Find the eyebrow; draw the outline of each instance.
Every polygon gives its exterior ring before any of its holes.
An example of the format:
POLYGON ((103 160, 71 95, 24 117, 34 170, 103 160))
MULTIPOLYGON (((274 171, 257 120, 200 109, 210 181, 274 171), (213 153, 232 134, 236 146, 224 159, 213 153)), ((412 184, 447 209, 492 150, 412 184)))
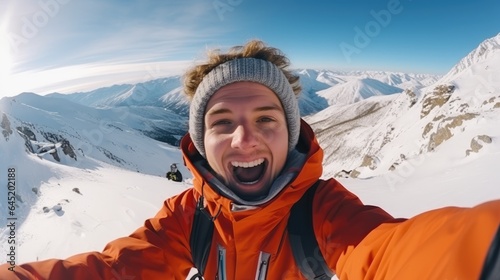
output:
MULTIPOLYGON (((268 111, 273 111, 273 110, 282 112, 284 111, 280 106, 273 104, 273 105, 258 107, 253 110, 259 112, 268 111)), ((229 113, 233 112, 230 109, 226 108, 222 108, 220 109, 219 109, 211 111, 208 112, 207 115, 215 115, 220 114, 229 113)))

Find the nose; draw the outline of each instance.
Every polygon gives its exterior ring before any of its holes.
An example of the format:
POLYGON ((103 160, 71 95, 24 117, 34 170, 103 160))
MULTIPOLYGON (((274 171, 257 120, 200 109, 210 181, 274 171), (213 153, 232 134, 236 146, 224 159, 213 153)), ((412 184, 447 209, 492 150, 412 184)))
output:
POLYGON ((250 125, 246 124, 241 124, 236 127, 236 128, 233 133, 232 143, 231 144, 232 148, 238 149, 242 149, 247 150, 257 146, 258 142, 258 138, 255 131, 252 129, 250 125))

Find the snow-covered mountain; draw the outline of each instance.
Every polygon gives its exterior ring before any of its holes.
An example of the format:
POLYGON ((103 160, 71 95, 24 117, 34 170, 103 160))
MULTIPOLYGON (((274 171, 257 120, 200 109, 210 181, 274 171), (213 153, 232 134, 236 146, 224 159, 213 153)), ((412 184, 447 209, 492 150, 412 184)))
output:
MULTIPOLYGON (((94 108, 82 105, 60 98, 41 96, 31 93, 24 93, 14 97, 4 98, 0 101, 2 116, 3 147, 7 143, 18 142, 23 144, 24 149, 20 150, 13 149, 11 152, 15 153, 24 150, 29 154, 44 159, 70 166, 85 168, 89 160, 102 162, 130 170, 153 175, 163 175, 168 165, 167 158, 173 156, 172 150, 178 150, 174 146, 152 139, 141 132, 149 126, 157 125, 155 120, 150 117, 156 114, 148 111, 138 112, 129 107, 101 109, 94 108), (142 157, 150 159, 150 161, 136 161, 142 157)), ((182 126, 183 121, 177 116, 170 112, 169 121, 176 127, 182 126)))
POLYGON ((444 83, 449 82, 456 78, 461 73, 465 71, 469 73, 473 72, 474 68, 481 66, 488 67, 489 64, 483 65, 484 61, 493 60, 497 57, 500 50, 500 32, 496 37, 489 38, 482 42, 477 48, 472 51, 465 57, 460 60, 440 81, 440 83, 444 83))
POLYGON ((388 95, 396 93, 400 93, 404 90, 371 78, 360 78, 358 79, 354 79, 344 83, 317 92, 318 95, 326 99, 329 105, 348 105, 375 96, 388 95))
MULTIPOLYGON (((19 96, 1 100, 6 104, 11 100, 22 99, 21 103, 36 109, 42 105, 41 111, 46 110, 42 107, 48 103, 53 104, 51 111, 58 111, 56 99, 72 101, 60 104, 72 116, 77 112, 83 112, 81 105, 89 108, 89 115, 94 116, 106 115, 101 118, 107 122, 132 128, 153 139, 177 146, 179 140, 187 131, 187 121, 189 108, 188 101, 182 91, 180 76, 173 76, 136 84, 125 84, 102 88, 88 92, 79 92, 71 94, 65 94, 53 93, 40 98, 25 98, 30 94, 24 93, 19 96)), ((329 92, 345 91, 342 96, 353 95, 348 97, 344 97, 343 105, 376 95, 389 94, 403 90, 392 85, 404 85, 414 87, 419 87, 424 83, 439 77, 429 75, 419 75, 385 72, 338 72, 323 70, 302 69, 296 71, 301 78, 303 90, 299 100, 299 107, 303 116, 314 114, 328 107, 334 100, 338 100, 342 97, 333 97, 329 92), (389 84, 374 79, 369 77, 375 77, 390 82, 389 84)), ((28 118, 19 118, 24 121, 32 123, 36 126, 37 118, 32 120, 28 118)), ((12 113, 13 118, 17 115, 12 113)))
POLYGON ((380 71, 341 71, 323 70, 303 69, 296 71, 300 78, 303 90, 299 102, 300 109, 303 116, 307 116, 312 115, 332 105, 348 105, 373 96, 387 95, 397 93, 401 93, 404 89, 416 90, 432 84, 439 79, 439 76, 433 75, 405 73, 400 73, 380 71))
POLYGON ((96 109, 106 110, 117 114, 109 120, 120 120, 135 129, 154 139, 174 145, 178 144, 179 139, 187 132, 188 101, 182 93, 179 76, 158 79, 136 84, 125 84, 97 89, 89 92, 81 92, 70 94, 64 94, 54 93, 44 96, 50 98, 58 98, 67 100, 96 109))
MULTIPOLYGON (((56 257, 62 258, 80 252, 101 249, 108 240, 128 234, 159 209, 164 199, 189 187, 190 175, 183 165, 180 152, 175 145, 187 129, 187 100, 183 97, 179 77, 170 77, 133 85, 118 85, 84 93, 40 95, 28 93, 0 99, 0 165, 2 169, 15 168, 17 177, 16 201, 18 252, 20 262, 56 257), (163 177, 173 161, 177 163, 186 179, 184 183, 170 182, 163 177)), ((313 128, 324 151, 324 177, 335 176, 366 203, 380 205, 394 215, 407 217, 432 208, 448 205, 470 206, 489 199, 500 198, 500 177, 495 170, 500 163, 500 81, 494 79, 500 75, 500 34, 484 42, 442 77, 402 73, 355 71, 347 72, 304 69, 299 70, 303 91, 299 100, 302 116, 313 128)), ((8 234, 6 228, 0 228, 0 244, 5 247, 8 234)), ((0 208, 4 209, 7 195, 5 188, 0 188, 0 208)), ((6 217, 1 215, 0 224, 6 224, 6 217)))
MULTIPOLYGON (((188 113, 189 107, 187 98, 183 94, 179 75, 132 85, 125 84, 102 88, 93 91, 64 94, 55 93, 43 96, 32 93, 23 93, 13 97, 7 97, 0 100, 3 115, 6 120, 12 122, 15 128, 13 131, 24 137, 28 151, 36 154, 47 153, 45 145, 61 148, 64 142, 64 151, 69 151, 76 162, 85 155, 104 162, 133 170, 155 174, 159 171, 146 171, 133 162, 134 156, 132 152, 124 157, 117 156, 122 145, 116 144, 122 140, 109 140, 108 136, 124 134, 120 139, 126 139, 129 135, 144 136, 176 146, 180 139, 187 131, 188 113)), ((399 81, 407 80, 408 75, 399 73, 363 72, 338 72, 306 69, 296 71, 300 75, 303 91, 299 100, 302 116, 311 115, 329 107, 331 103, 348 105, 361 100, 368 100, 375 96, 396 93, 401 89, 368 77, 375 76, 389 78, 399 81)), ((64 160, 59 153, 52 156, 64 160)), ((417 87, 421 82, 414 82, 417 87)))
POLYGON ((180 93, 180 76, 173 76, 136 84, 128 84, 116 85, 109 87, 101 88, 88 92, 81 92, 70 94, 60 94, 54 93, 46 96, 55 96, 73 101, 80 104, 92 107, 102 108, 111 107, 149 106, 166 107, 170 106, 174 103, 182 103, 187 104, 187 100, 180 93))
MULTIPOLYGON (((353 104, 333 105, 314 115, 304 118, 312 125, 325 149, 326 158, 325 163, 330 171, 324 176, 345 175, 366 177, 383 174, 397 169, 399 165, 410 162, 451 145, 459 148, 454 152, 456 157, 469 156, 482 148, 491 151, 500 148, 495 140, 499 135, 498 124, 500 120, 500 82, 492 77, 500 76, 500 35, 483 42, 445 76, 434 84, 423 88, 407 89, 402 93, 366 99, 353 104)), ((319 93, 325 96, 336 89, 337 85, 319 93)))

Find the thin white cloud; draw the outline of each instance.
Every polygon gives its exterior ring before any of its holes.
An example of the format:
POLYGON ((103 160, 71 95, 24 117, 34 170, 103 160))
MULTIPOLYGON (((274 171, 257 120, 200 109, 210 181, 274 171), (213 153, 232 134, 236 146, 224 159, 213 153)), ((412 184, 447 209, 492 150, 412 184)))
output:
POLYGON ((42 95, 54 92, 67 93, 87 91, 116 84, 133 83, 142 82, 159 78, 177 75, 182 75, 186 69, 192 65, 192 61, 163 61, 165 62, 106 64, 88 64, 67 66, 53 69, 29 71, 16 74, 12 76, 9 84, 10 88, 6 95, 14 95, 24 92, 34 92, 42 95))

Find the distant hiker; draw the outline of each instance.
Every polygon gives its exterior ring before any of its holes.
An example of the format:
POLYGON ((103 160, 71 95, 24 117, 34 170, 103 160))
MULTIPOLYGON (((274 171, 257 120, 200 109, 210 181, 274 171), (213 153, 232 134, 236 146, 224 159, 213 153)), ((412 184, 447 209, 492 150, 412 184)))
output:
POLYGON ((278 49, 266 46, 262 41, 252 41, 243 46, 233 48, 226 52, 214 51, 203 61, 185 74, 184 91, 190 99, 189 133, 182 138, 180 146, 186 166, 193 175, 193 187, 167 199, 158 213, 130 235, 108 243, 102 252, 87 252, 62 260, 54 259, 18 265, 11 272, 9 263, 0 267, 0 279, 185 279, 195 265, 199 272, 193 279, 295 279, 329 279, 334 272, 341 279, 497 279, 500 268, 500 200, 495 200, 472 207, 447 207, 426 212, 409 219, 396 219, 379 207, 366 205, 334 179, 322 179, 323 152, 311 127, 300 117, 297 97, 301 90, 298 76, 288 69, 289 61, 278 49))
POLYGON ((174 162, 170 167, 170 171, 166 173, 166 178, 169 180, 177 181, 178 182, 182 182, 182 175, 180 171, 178 169, 176 164, 174 162))

